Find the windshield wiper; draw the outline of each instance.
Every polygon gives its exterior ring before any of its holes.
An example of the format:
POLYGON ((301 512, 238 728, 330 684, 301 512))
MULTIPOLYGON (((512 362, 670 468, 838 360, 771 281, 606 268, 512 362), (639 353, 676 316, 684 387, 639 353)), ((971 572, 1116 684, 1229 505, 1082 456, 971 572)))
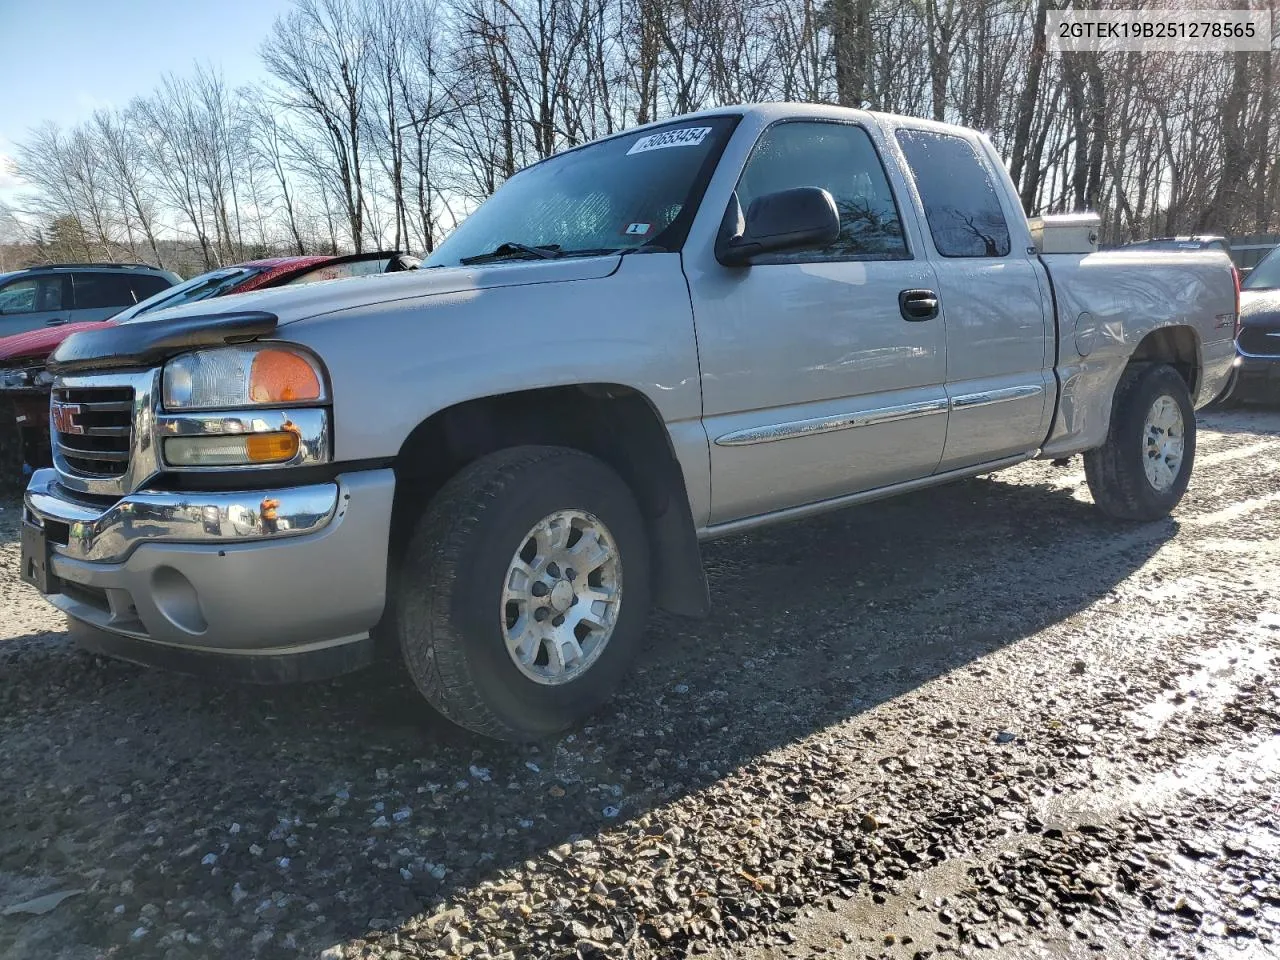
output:
POLYGON ((560 252, 560 256, 569 257, 581 257, 615 255, 623 256, 636 253, 663 253, 668 252, 664 247, 648 244, 649 245, 618 247, 607 247, 569 250, 560 252))
POLYGON ((562 256, 559 244, 551 244, 535 246, 509 241, 501 244, 489 252, 468 257, 459 258, 459 263, 463 265, 469 265, 497 260, 530 257, 538 259, 552 259, 562 256))

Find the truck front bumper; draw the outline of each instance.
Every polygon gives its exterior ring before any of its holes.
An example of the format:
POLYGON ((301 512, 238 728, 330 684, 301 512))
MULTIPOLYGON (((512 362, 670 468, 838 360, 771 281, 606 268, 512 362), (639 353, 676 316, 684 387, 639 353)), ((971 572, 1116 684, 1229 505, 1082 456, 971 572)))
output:
POLYGON ((263 681, 302 679, 345 672, 370 662, 373 654, 370 631, 382 615, 386 597, 388 543, 394 487, 394 472, 384 469, 341 474, 332 482, 268 490, 205 492, 140 491, 105 507, 85 500, 59 487, 54 469, 34 473, 25 496, 22 575, 46 592, 47 599, 69 616, 76 640, 89 649, 135 661, 204 674, 216 673, 263 681))

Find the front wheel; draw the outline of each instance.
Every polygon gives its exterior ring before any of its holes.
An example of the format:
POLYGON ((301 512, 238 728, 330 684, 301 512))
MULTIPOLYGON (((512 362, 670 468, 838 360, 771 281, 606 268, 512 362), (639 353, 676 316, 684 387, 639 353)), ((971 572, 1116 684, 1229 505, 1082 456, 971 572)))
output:
POLYGON ((1133 365, 1122 376, 1116 390, 1108 435, 1104 444, 1084 455, 1087 482, 1098 508, 1115 519, 1151 521, 1168 515, 1183 497, 1192 473, 1196 444, 1196 420, 1187 385, 1177 371, 1167 364, 1133 365))
POLYGON ((432 500, 417 523, 401 569, 395 619, 404 662, 416 686, 435 708, 451 720, 478 733, 506 740, 531 740, 560 732, 581 720, 608 699, 638 652, 649 605, 649 555, 643 522, 630 489, 605 463, 569 448, 524 446, 491 453, 461 470, 432 500))

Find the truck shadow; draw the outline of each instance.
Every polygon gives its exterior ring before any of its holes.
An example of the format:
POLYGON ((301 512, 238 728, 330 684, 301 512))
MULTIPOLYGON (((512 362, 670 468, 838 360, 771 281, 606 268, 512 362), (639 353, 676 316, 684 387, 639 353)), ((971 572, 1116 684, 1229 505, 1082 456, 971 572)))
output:
MULTIPOLYGON (((41 872, 80 881, 89 868, 105 868, 101 887, 128 877, 140 898, 195 899, 252 933, 255 907, 274 890, 314 905, 316 943, 361 935, 374 918, 393 924, 531 859, 543 863, 554 846, 646 819, 661 824, 663 808, 761 760, 771 750, 859 717, 903 693, 1031 635, 1093 603, 1142 566, 1178 529, 1174 520, 1129 527, 1111 525, 1039 463, 1025 468, 1016 481, 983 478, 704 546, 715 609, 706 622, 658 615, 649 631, 649 650, 619 697, 595 722, 555 743, 518 747, 480 741, 437 718, 393 670, 382 668, 332 682, 281 689, 220 685, 92 658, 54 643, 39 646, 41 656, 6 657, 0 643, 0 716, 41 703, 40 736, 26 741, 15 722, 0 727, 0 748, 16 774, 0 783, 0 870, 41 872), (44 809, 58 809, 58 862, 46 862, 44 809), (147 848, 153 822, 172 840, 166 851, 147 848), (250 895, 233 905, 233 882, 250 895), (200 862, 208 851, 218 855, 214 868, 200 862)), ((132 922, 118 929, 102 918, 115 899, 91 915, 92 895, 70 903, 100 946, 127 938, 132 922)))

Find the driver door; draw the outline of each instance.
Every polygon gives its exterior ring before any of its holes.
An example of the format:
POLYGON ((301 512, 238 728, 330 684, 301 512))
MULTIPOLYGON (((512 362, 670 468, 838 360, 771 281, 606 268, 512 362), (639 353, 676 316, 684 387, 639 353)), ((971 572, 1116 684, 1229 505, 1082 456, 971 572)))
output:
POLYGON ((722 267, 710 253, 690 266, 690 276, 701 367, 705 424, 711 443, 711 526, 931 475, 941 458, 947 427, 945 334, 941 317, 908 317, 899 294, 937 289, 931 264, 913 257, 886 172, 868 130, 856 123, 793 119, 775 124, 760 134, 735 191, 744 210, 758 196, 794 187, 817 186, 830 191, 840 215, 841 235, 831 247, 773 254, 744 267, 722 267))

